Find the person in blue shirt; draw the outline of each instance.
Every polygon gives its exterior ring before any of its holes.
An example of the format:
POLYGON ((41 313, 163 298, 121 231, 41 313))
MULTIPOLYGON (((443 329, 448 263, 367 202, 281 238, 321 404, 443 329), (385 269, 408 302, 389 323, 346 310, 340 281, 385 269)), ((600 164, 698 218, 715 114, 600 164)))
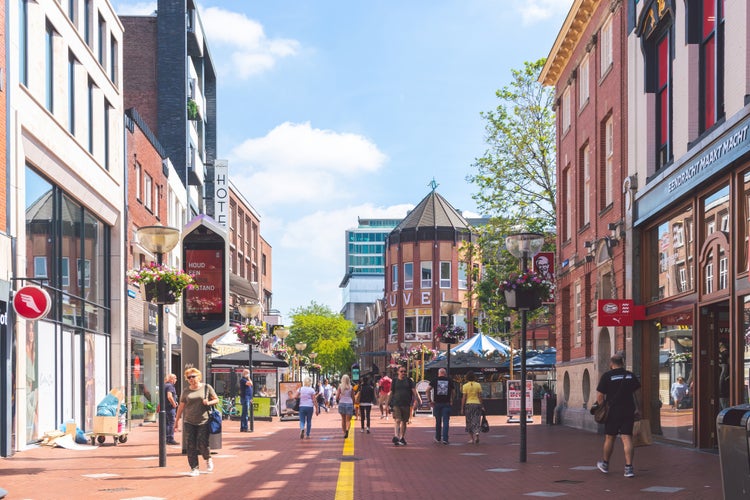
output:
POLYGON ((240 397, 242 409, 241 417, 240 432, 249 432, 248 425, 248 417, 253 398, 253 384, 250 375, 249 369, 244 369, 240 381, 240 397))

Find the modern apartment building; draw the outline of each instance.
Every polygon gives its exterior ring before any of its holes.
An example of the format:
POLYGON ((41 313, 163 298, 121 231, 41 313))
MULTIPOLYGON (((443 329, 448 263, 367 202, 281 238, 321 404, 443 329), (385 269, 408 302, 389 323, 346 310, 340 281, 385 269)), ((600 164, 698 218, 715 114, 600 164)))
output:
POLYGON ((556 39, 539 79, 545 85, 554 86, 556 98, 557 203, 556 280, 555 302, 558 400, 563 421, 568 425, 595 430, 597 425, 587 410, 596 398, 596 386, 601 375, 609 369, 609 359, 616 351, 626 351, 629 367, 633 364, 632 327, 605 326, 598 316, 597 301, 607 299, 629 299, 633 297, 626 274, 629 241, 625 239, 623 183, 628 176, 628 143, 626 78, 628 67, 626 40, 628 13, 625 3, 593 0, 575 0, 556 39))
POLYGON ((188 221, 199 214, 207 213, 203 197, 207 166, 217 158, 217 115, 216 74, 196 3, 192 0, 158 0, 156 14, 149 16, 120 16, 121 21, 125 29, 123 53, 125 77, 124 81, 125 107, 137 109, 150 129, 155 133, 187 190, 189 210, 186 215, 188 221))
POLYGON ((107 0, 75 0, 68 2, 40 2, 22 0, 7 3, 7 23, 8 160, 9 198, 6 231, 17 242, 0 256, 3 277, 10 271, 13 289, 31 282, 41 284, 51 296, 52 310, 42 319, 28 322, 13 314, 8 315, 8 330, 17 340, 17 349, 3 365, 15 367, 15 391, 13 398, 15 450, 20 450, 39 439, 43 433, 72 418, 83 429, 91 429, 97 404, 111 388, 126 385, 127 345, 124 326, 125 254, 123 143, 122 63, 123 27, 107 0))
POLYGON ((385 274, 385 246, 389 234, 403 219, 368 219, 358 218, 358 224, 356 228, 347 229, 345 233, 345 260, 346 268, 344 277, 339 286, 342 290, 342 300, 343 306, 341 312, 345 318, 362 327, 366 321, 366 309, 384 296, 385 274))

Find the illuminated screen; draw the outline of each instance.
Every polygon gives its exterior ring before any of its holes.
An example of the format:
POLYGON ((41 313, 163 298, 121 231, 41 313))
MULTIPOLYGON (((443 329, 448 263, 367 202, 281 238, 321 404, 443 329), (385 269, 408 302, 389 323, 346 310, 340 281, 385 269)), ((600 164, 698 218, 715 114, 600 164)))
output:
POLYGON ((187 272, 192 275, 196 283, 186 294, 185 306, 187 315, 207 315, 223 313, 224 283, 223 251, 215 249, 185 249, 185 260, 187 264, 187 272))

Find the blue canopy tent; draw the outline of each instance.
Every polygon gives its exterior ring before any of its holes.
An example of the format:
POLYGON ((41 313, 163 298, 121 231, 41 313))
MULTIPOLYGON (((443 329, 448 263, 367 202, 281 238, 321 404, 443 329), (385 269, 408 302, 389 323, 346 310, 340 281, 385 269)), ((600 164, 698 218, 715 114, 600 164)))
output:
POLYGON ((481 356, 488 356, 499 355, 503 357, 509 356, 510 350, 509 346, 493 338, 481 333, 479 333, 457 345, 451 349, 451 354, 454 355, 460 353, 472 353, 481 356))
MULTIPOLYGON (((549 348, 544 351, 527 351, 526 367, 528 371, 546 371, 555 369, 556 359, 556 348, 549 348)), ((521 361, 520 355, 515 355, 513 361, 513 370, 520 370, 521 361)), ((509 369, 509 360, 505 360, 501 365, 502 368, 509 369)))

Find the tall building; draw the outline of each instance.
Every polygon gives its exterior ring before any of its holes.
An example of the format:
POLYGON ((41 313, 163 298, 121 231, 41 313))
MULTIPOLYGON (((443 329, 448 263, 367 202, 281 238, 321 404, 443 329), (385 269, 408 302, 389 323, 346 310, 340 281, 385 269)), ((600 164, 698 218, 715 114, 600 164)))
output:
POLYGON ((555 277, 557 374, 562 421, 571 426, 596 430, 598 426, 586 409, 596 400, 596 386, 601 375, 609 369, 609 358, 617 351, 626 351, 629 367, 633 364, 632 327, 608 325, 598 315, 597 303, 605 299, 632 299, 632 293, 626 274, 629 239, 621 238, 625 233, 625 212, 623 184, 628 175, 628 143, 626 78, 628 65, 626 45, 627 9, 625 4, 594 0, 577 0, 573 4, 551 50, 539 79, 545 85, 554 86, 556 99, 557 208, 557 228, 555 277))
POLYGON ((688 1, 654 0, 628 3, 633 12, 629 19, 627 38, 629 59, 628 94, 629 164, 632 180, 633 202, 627 214, 632 222, 639 251, 633 258, 634 298, 646 307, 646 321, 636 323, 634 350, 643 372, 643 405, 655 430, 666 438, 709 449, 717 448, 716 416, 723 407, 748 402, 748 375, 750 368, 750 286, 748 271, 750 231, 750 84, 750 7, 747 2, 716 0, 688 1), (689 383, 691 398, 675 411, 668 389, 679 375, 689 383))
MULTIPOLYGON (((462 243, 477 243, 478 235, 469 223, 449 202, 433 189, 389 234, 386 249, 386 270, 384 308, 387 336, 384 350, 391 353, 399 350, 402 343, 410 347, 422 345, 435 349, 440 345, 433 331, 441 324, 448 324, 449 316, 441 307, 448 302, 458 302, 459 306, 452 319, 452 323, 465 327, 469 335, 473 334, 474 319, 477 313, 477 305, 471 293, 467 270, 480 265, 479 259, 469 260, 468 254, 462 251, 462 243)), ((389 359, 384 355, 380 366, 387 366, 389 359)))
POLYGON ((402 219, 368 219, 358 218, 358 226, 345 231, 345 260, 346 266, 345 275, 341 282, 343 307, 341 311, 345 318, 351 321, 360 327, 365 323, 366 308, 384 296, 385 271, 385 243, 391 230, 397 226, 402 219))
POLYGON ((187 215, 188 220, 199 214, 206 213, 203 197, 207 166, 217 158, 216 99, 216 74, 196 3, 192 0, 158 0, 156 14, 151 16, 120 16, 125 30, 123 52, 125 77, 124 81, 125 107, 137 109, 150 129, 154 131, 188 192, 189 211, 187 215))
POLYGON ((13 288, 33 282, 41 284, 51 296, 53 306, 45 318, 30 322, 10 314, 8 327, 17 341, 17 359, 3 359, 3 365, 15 367, 14 420, 15 449, 23 449, 39 440, 43 433, 72 418, 83 430, 91 430, 97 404, 111 388, 126 385, 127 347, 124 324, 125 254, 123 143, 122 61, 123 27, 107 0, 76 0, 68 2, 40 2, 24 0, 7 3, 8 109, 8 167, 10 182, 7 227, 8 235, 17 241, 9 253, 2 252, 2 267, 11 270, 13 288))
MULTIPOLYGON (((0 45, 3 49, 0 55, 0 126, 0 255, 12 256, 11 247, 12 240, 9 234, 9 218, 10 208, 7 189, 9 177, 8 165, 10 160, 6 142, 7 138, 7 71, 6 56, 8 44, 7 33, 4 29, 0 36, 0 45)), ((11 281, 12 273, 11 258, 0 258, 0 362, 8 364, 12 361, 13 343, 9 328, 9 317, 11 281)), ((0 400, 5 402, 0 407, 0 456, 9 456, 12 451, 12 420, 13 382, 11 377, 0 377, 0 400)), ((0 23, 6 27, 6 2, 0 4, 0 23)))

